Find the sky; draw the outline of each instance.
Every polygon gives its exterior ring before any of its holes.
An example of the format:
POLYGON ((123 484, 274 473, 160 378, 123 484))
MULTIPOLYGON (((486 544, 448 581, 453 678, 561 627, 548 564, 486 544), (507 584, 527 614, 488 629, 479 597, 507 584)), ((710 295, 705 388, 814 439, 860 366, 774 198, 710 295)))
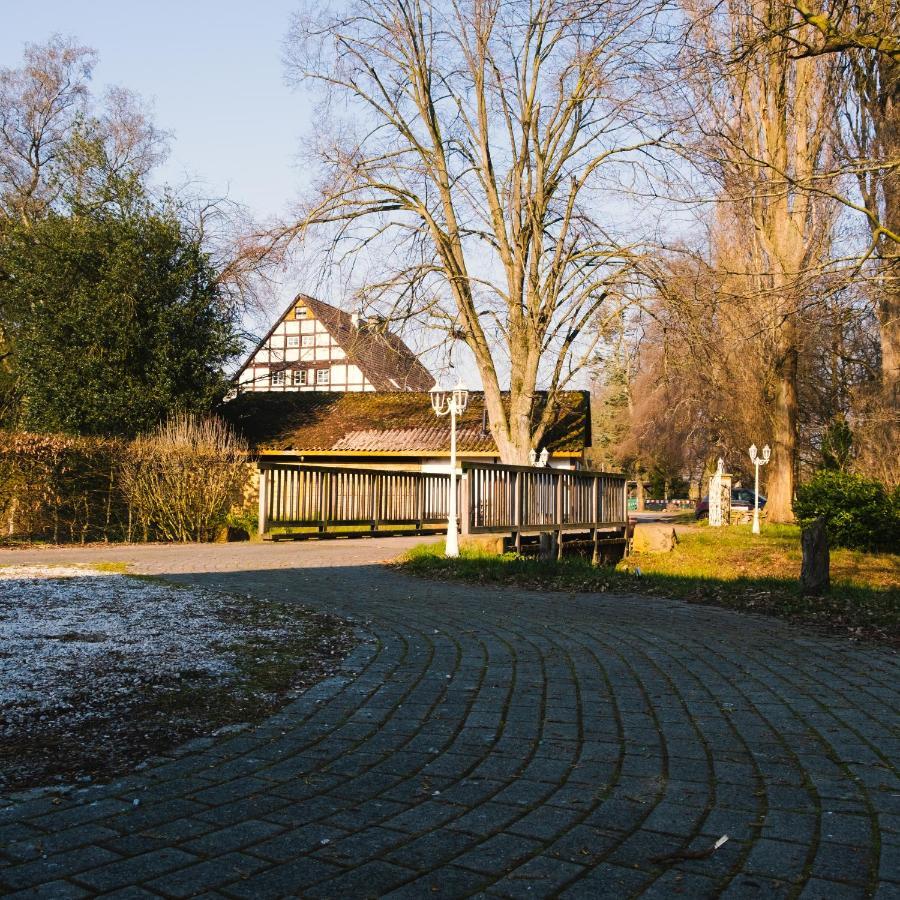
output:
MULTIPOLYGON (((156 178, 177 187, 191 181, 192 192, 209 197, 225 197, 246 207, 253 218, 260 222, 280 213, 299 196, 306 181, 296 155, 312 124, 312 108, 302 91, 286 85, 283 46, 293 12, 299 8, 299 0, 117 0, 43 0, 39 3, 20 0, 0 0, 0 66, 17 67, 26 43, 44 43, 57 32, 97 51, 99 58, 91 88, 98 97, 109 84, 127 87, 150 103, 155 125, 171 134, 169 158, 156 178)), ((263 334, 295 291, 325 292, 321 299, 341 303, 340 288, 292 281, 289 274, 266 312, 251 314, 245 325, 251 333, 263 334)), ((455 352, 473 388, 479 379, 465 349, 455 352)), ((417 335, 405 335, 417 349, 422 349, 417 335)))
MULTIPOLYGON (((151 106, 154 123, 171 134, 169 158, 157 176, 160 181, 178 187, 191 183, 191 192, 211 198, 227 198, 246 207, 253 218, 262 222, 283 212, 300 194, 306 181, 296 155, 312 124, 311 104, 302 91, 286 85, 282 46, 299 0, 116 0, 0 0, 0 66, 18 67, 25 43, 43 43, 58 32, 96 50, 99 56, 92 87, 98 97, 108 85, 120 85, 138 93, 151 106)), ((287 273, 268 312, 252 315, 245 324, 251 333, 264 333, 277 313, 299 289, 319 294, 324 300, 340 303, 346 286, 312 283, 310 270, 287 273)), ((445 377, 462 374, 473 388, 479 380, 471 355, 457 342, 453 352, 457 371, 445 377)), ((446 357, 426 354, 427 363, 439 375, 446 357)), ((425 348, 428 336, 404 334, 417 351, 425 348)))
POLYGON ((299 191, 303 180, 295 161, 300 139, 309 127, 310 110, 302 94, 285 86, 281 47, 297 0, 181 0, 117 0, 43 0, 39 3, 0 0, 0 66, 18 66, 25 43, 43 43, 56 32, 97 50, 100 60, 93 77, 96 93, 113 84, 129 88, 151 103, 157 126, 172 133, 170 157, 160 175, 172 185, 198 179, 206 196, 224 196, 247 206, 257 218, 277 214, 299 191))

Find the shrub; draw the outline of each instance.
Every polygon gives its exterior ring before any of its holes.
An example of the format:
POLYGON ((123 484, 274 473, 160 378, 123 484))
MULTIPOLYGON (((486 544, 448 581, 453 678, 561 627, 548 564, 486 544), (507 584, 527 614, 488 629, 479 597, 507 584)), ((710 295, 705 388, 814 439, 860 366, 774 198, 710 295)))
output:
POLYGON ((245 462, 246 447, 219 418, 199 419, 192 415, 178 415, 149 434, 135 439, 123 465, 122 480, 125 493, 144 526, 145 535, 154 535, 166 540, 180 542, 213 540, 225 522, 232 507, 239 502, 247 473, 245 462))
POLYGON ((120 463, 126 452, 126 445, 121 441, 52 434, 35 434, 23 432, 0 432, 0 519, 4 536, 11 539, 42 539, 56 542, 130 539, 130 515, 119 485, 120 463))
POLYGON ((824 518, 832 546, 863 550, 885 550, 896 553, 900 547, 900 491, 888 492, 880 482, 858 475, 835 471, 823 471, 818 473, 807 483, 798 488, 794 511, 801 525, 818 518, 824 518))

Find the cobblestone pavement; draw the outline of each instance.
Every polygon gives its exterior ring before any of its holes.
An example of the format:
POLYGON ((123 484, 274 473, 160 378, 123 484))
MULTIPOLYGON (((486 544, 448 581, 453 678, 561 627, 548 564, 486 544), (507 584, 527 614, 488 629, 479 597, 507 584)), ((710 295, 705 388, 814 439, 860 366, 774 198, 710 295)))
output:
POLYGON ((341 611, 359 621, 369 636, 349 658, 342 675, 321 683, 260 726, 227 736, 196 741, 129 778, 64 794, 0 800, 0 891, 24 896, 215 897, 520 897, 890 897, 900 897, 900 781, 898 777, 898 656, 888 651, 797 630, 779 622, 670 601, 601 595, 543 594, 414 581, 372 564, 410 542, 382 540, 297 545, 147 548, 0 554, 0 562, 131 559, 137 570, 341 611))

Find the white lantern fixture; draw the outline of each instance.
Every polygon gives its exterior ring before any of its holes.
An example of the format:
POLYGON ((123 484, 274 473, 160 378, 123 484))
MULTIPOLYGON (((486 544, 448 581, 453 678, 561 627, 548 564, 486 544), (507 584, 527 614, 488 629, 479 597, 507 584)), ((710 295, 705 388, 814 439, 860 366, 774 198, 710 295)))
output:
POLYGON ((534 447, 530 450, 529 454, 530 466, 540 468, 546 467, 548 461, 549 455, 547 448, 545 447, 538 453, 534 447))
POLYGON ((450 477, 448 505, 448 525, 445 555, 454 558, 459 556, 457 510, 456 418, 465 410, 468 400, 468 391, 460 380, 451 391, 441 390, 437 385, 430 392, 432 407, 438 417, 450 414, 450 477))
POLYGON ((759 511, 759 468, 769 462, 771 455, 770 447, 766 444, 763 448, 761 457, 758 454, 757 446, 754 443, 749 449, 749 456, 755 468, 755 476, 754 507, 752 529, 752 534, 760 534, 759 511))

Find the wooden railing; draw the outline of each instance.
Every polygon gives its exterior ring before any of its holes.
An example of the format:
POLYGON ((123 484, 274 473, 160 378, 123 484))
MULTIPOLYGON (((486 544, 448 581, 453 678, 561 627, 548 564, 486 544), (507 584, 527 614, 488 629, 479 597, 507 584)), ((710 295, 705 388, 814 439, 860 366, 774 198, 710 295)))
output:
POLYGON ((313 466, 295 463, 278 463, 260 462, 259 467, 259 533, 264 534, 275 528, 311 528, 321 533, 366 530, 376 532, 404 525, 419 530, 428 527, 447 526, 449 475, 413 472, 313 466))
POLYGON ((471 464, 463 464, 461 499, 462 529, 464 533, 567 531, 582 529, 595 529, 608 526, 623 527, 627 524, 625 479, 622 475, 584 471, 575 471, 541 468, 471 464))
MULTIPOLYGON (((318 466, 260 461, 259 468, 259 533, 265 534, 277 528, 323 533, 397 530, 399 525, 409 530, 441 530, 447 523, 450 474, 318 466)), ((484 464, 464 463, 458 485, 459 528, 462 534, 497 533, 511 534, 586 531, 623 531, 627 521, 624 476, 605 473, 484 464)))

